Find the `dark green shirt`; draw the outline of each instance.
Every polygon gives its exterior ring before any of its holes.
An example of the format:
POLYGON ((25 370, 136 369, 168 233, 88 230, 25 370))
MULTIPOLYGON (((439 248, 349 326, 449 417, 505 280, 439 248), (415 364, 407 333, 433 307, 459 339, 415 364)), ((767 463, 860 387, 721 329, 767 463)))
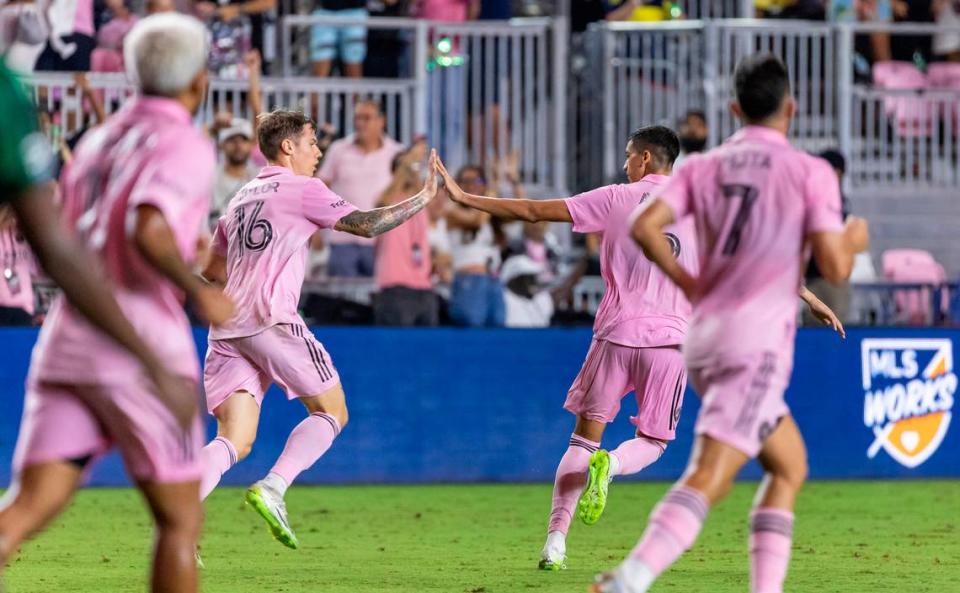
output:
POLYGON ((8 202, 19 197, 31 186, 49 180, 52 172, 53 156, 49 141, 37 130, 37 117, 33 106, 24 89, 21 80, 0 60, 0 115, 3 123, 0 127, 0 203, 8 202))

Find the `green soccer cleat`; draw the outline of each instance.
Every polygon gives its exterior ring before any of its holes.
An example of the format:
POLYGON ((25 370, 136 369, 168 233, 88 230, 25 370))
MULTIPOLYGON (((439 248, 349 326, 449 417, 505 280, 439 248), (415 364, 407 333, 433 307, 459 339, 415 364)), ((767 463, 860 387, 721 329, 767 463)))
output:
POLYGON ((566 557, 564 556, 553 557, 545 555, 540 561, 538 566, 540 570, 549 571, 559 571, 567 569, 566 561, 566 557))
POLYGON ((588 477, 587 484, 582 493, 577 506, 577 514, 584 524, 593 525, 599 520, 603 513, 606 504, 609 484, 611 480, 610 473, 610 462, 609 453, 605 450, 601 449, 592 454, 588 468, 588 477))
POLYGON ((298 541, 287 520, 285 505, 283 498, 275 493, 261 481, 256 483, 247 490, 245 500, 266 522, 274 538, 291 549, 298 549, 298 541))

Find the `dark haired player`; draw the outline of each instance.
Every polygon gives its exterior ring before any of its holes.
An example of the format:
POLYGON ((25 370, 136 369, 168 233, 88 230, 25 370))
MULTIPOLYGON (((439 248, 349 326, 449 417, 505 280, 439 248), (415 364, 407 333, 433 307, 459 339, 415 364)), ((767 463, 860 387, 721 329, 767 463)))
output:
POLYGON ((593 590, 599 593, 642 593, 694 542, 711 506, 726 495, 741 467, 751 458, 758 458, 766 473, 750 517, 751 593, 781 593, 791 549, 794 500, 807 475, 805 444, 783 398, 792 367, 801 261, 808 242, 825 278, 835 283, 850 276, 854 254, 866 247, 866 224, 859 219, 842 226, 838 180, 827 162, 791 147, 786 136, 795 107, 785 66, 773 56, 759 55, 741 62, 735 74, 736 101, 730 108, 746 126, 718 148, 689 158, 648 209, 637 218, 631 232, 646 254, 687 296, 694 308, 683 351, 693 386, 703 399, 695 430, 697 439, 685 475, 652 511, 645 534, 624 562, 612 572, 600 576, 593 590), (667 244, 658 238, 664 228, 690 215, 694 218, 699 249, 700 274, 679 264, 667 244))
POLYGON ((211 259, 203 274, 208 281, 225 285, 224 292, 236 302, 237 312, 224 326, 211 328, 204 378, 208 409, 218 420, 218 436, 203 449, 204 472, 201 484, 201 498, 208 496, 225 472, 250 452, 256 433, 263 396, 272 382, 278 384, 290 399, 299 399, 307 411, 307 417, 291 432, 284 451, 267 476, 249 488, 245 499, 266 520, 274 536, 286 546, 297 548, 297 539, 287 520, 283 496, 293 480, 325 454, 348 420, 345 395, 330 357, 300 318, 297 307, 304 278, 309 238, 320 228, 330 228, 365 237, 375 237, 407 221, 429 203, 437 191, 436 156, 431 153, 430 170, 423 189, 411 198, 388 207, 361 212, 337 195, 313 175, 321 155, 313 122, 301 112, 279 110, 259 116, 258 143, 269 164, 231 200, 215 231, 211 259))
MULTIPOLYGON (((567 199, 545 200, 492 199, 464 193, 441 165, 440 171, 452 200, 502 218, 573 223, 573 231, 587 233, 602 232, 601 273, 607 287, 596 316, 593 341, 580 372, 569 391, 564 408, 577 415, 573 435, 557 469, 547 537, 540 560, 540 569, 559 570, 566 568, 566 538, 575 505, 582 520, 590 525, 598 520, 605 507, 608 483, 613 476, 635 474, 658 459, 674 435, 687 379, 679 347, 685 334, 691 307, 679 289, 641 253, 630 237, 627 221, 637 208, 642 208, 667 180, 680 147, 675 133, 662 125, 638 129, 627 141, 624 170, 630 183, 605 186, 567 199), (636 426, 636 436, 609 453, 599 447, 606 425, 617 417, 622 397, 635 390, 639 414, 629 420, 636 426)), ((658 232, 657 237, 680 265, 696 273, 696 260, 691 220, 658 232)))

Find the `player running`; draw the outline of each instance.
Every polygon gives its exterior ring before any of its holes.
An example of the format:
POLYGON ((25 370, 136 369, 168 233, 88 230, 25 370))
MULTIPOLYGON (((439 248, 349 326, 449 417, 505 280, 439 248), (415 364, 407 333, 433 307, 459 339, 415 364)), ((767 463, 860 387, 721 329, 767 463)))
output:
POLYGON ((374 237, 391 230, 414 216, 431 201, 437 191, 436 154, 431 152, 429 173, 423 189, 411 198, 388 207, 361 212, 313 176, 320 157, 314 123, 301 112, 278 110, 260 117, 257 142, 270 163, 232 199, 214 234, 211 258, 203 274, 210 282, 225 284, 225 293, 237 302, 237 313, 225 326, 211 330, 204 374, 208 410, 217 418, 218 436, 203 449, 204 473, 200 494, 205 499, 228 469, 248 455, 255 439, 263 396, 272 382, 282 387, 289 399, 299 399, 309 415, 291 432, 282 454, 266 477, 247 489, 246 501, 264 518, 275 538, 290 548, 297 549, 298 541, 288 522, 283 496, 296 477, 312 465, 327 451, 348 421, 344 392, 330 356, 299 317, 297 308, 305 273, 309 238, 319 229, 330 228, 365 237, 374 237))
POLYGON ((791 147, 786 136, 795 107, 785 66, 770 54, 748 58, 736 68, 733 113, 747 125, 716 150, 691 157, 634 224, 632 233, 648 257, 689 297, 695 308, 683 350, 693 386, 703 399, 695 429, 696 440, 686 474, 652 511, 645 534, 624 562, 612 572, 599 577, 593 590, 602 593, 645 593, 657 577, 693 544, 711 506, 726 495, 742 465, 756 456, 766 472, 750 517, 751 593, 781 593, 791 548, 794 500, 808 473, 804 443, 783 399, 791 371, 797 313, 796 298, 805 244, 810 242, 817 265, 829 281, 838 282, 850 276, 854 254, 867 248, 866 222, 857 218, 842 226, 838 180, 828 163, 791 147), (701 271, 698 277, 677 262, 668 245, 658 238, 664 228, 689 214, 695 219, 701 271))
POLYGON ((65 507, 91 460, 115 444, 122 454, 127 468, 149 504, 157 526, 151 582, 153 592, 193 592, 198 588, 193 554, 202 519, 198 495, 202 433, 196 402, 199 367, 191 329, 183 309, 183 294, 191 297, 199 313, 215 324, 232 315, 232 304, 217 290, 196 279, 187 263, 194 255, 198 231, 207 214, 214 169, 214 153, 207 140, 191 124, 191 114, 200 106, 206 90, 206 31, 198 21, 178 14, 145 18, 127 35, 124 60, 141 93, 105 124, 86 135, 61 181, 66 214, 88 246, 99 255, 110 289, 138 335, 181 380, 178 397, 157 393, 146 378, 150 370, 141 360, 89 324, 71 302, 57 300, 40 334, 29 374, 23 420, 14 458, 15 481, 0 518, 4 560, 29 535, 44 526, 65 507))
MULTIPOLYGON (((596 314, 593 340, 582 368, 569 391, 564 407, 577 417, 567 449, 557 468, 547 537, 539 565, 542 570, 566 569, 566 538, 575 505, 582 520, 590 525, 598 520, 605 507, 608 483, 613 476, 635 474, 658 459, 675 433, 687 378, 680 349, 691 308, 681 291, 645 258, 631 239, 626 219, 667 180, 679 151, 679 142, 674 132, 660 125, 638 129, 627 141, 624 170, 630 183, 605 186, 570 198, 549 200, 498 199, 466 194, 440 164, 440 171, 452 200, 500 218, 573 223, 573 231, 584 233, 602 232, 601 273, 607 287, 596 314), (609 453, 599 448, 605 426, 617 416, 623 396, 634 390, 639 413, 629 419, 636 427, 636 436, 609 453)), ((656 235, 684 268, 697 272, 692 221, 684 222, 656 235)))

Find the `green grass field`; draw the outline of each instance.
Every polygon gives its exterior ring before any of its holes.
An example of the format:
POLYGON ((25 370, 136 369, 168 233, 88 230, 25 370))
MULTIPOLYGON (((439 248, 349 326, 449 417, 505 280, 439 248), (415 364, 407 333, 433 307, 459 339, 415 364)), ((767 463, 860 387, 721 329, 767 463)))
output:
MULTIPOLYGON (((292 552, 271 539, 259 518, 242 506, 242 489, 218 489, 209 501, 203 548, 203 591, 222 593, 326 592, 339 593, 443 591, 448 593, 583 592, 597 570, 614 566, 636 541, 652 506, 667 488, 667 483, 614 483, 606 515, 592 528, 575 522, 568 539, 569 571, 548 574, 536 570, 550 499, 550 485, 431 486, 293 488, 288 496, 288 508, 302 548, 292 552)), ((794 592, 891 593, 960 592, 960 481, 912 481, 908 482, 822 482, 809 485, 801 498, 788 591, 794 592)), ((27 545, 6 573, 8 590, 14 592, 143 592, 150 535, 148 517, 137 496, 130 490, 94 489, 81 492, 71 509, 42 538, 27 545)), ((755 484, 739 484, 731 497, 714 510, 696 547, 656 583, 653 592, 747 592, 746 514, 755 484)))

